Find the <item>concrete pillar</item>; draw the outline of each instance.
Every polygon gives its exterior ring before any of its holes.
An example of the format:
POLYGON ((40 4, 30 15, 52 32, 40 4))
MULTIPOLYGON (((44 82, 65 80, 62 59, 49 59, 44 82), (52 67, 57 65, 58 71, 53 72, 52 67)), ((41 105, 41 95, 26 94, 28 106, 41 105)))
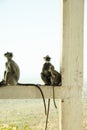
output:
POLYGON ((84 1, 82 0, 63 0, 63 33, 62 38, 63 36, 62 43, 63 41, 62 48, 62 87, 64 87, 66 92, 67 98, 62 99, 61 105, 62 121, 62 130, 82 130, 82 107, 81 100, 82 96, 83 78, 83 45, 84 43, 83 38, 84 18, 84 1))

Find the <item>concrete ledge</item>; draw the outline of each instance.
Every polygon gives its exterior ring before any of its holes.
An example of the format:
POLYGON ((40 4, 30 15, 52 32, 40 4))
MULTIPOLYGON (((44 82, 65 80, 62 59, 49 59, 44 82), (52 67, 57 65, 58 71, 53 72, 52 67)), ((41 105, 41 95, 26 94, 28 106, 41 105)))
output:
MULTIPOLYGON (((0 87, 0 99, 26 99, 31 98, 29 99, 36 98, 42 98, 41 94, 38 88, 34 86, 2 86, 4 87, 0 87)), ((53 96, 53 87, 51 86, 43 86, 39 87, 41 88, 44 94, 45 98, 50 98, 48 97, 52 98, 53 96)), ((61 87, 63 86, 56 86, 55 89, 55 97, 61 99, 59 98, 63 98, 65 94, 64 95, 65 91, 64 93, 64 88, 61 87)))

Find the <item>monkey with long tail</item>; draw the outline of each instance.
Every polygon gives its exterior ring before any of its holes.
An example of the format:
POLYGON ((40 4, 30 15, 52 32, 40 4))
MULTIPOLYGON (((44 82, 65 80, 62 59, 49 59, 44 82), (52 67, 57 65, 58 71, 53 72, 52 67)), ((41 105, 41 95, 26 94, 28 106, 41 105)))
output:
POLYGON ((12 59, 13 57, 13 53, 12 52, 8 52, 3 55, 7 58, 7 62, 5 64, 6 68, 4 72, 4 77, 2 81, 0 83, 0 87, 5 86, 12 85, 16 85, 29 86, 33 86, 39 89, 40 92, 42 96, 45 110, 45 115, 46 113, 46 105, 44 95, 42 91, 42 89, 41 89, 39 84, 32 84, 28 83, 30 84, 18 83, 18 82, 20 75, 20 70, 18 64, 12 59))
MULTIPOLYGON (((41 74, 41 78, 45 84, 46 85, 54 86, 53 87, 53 99, 55 108, 57 108, 57 106, 55 102, 55 96, 54 87, 56 86, 60 86, 61 84, 61 74, 55 70, 54 66, 50 63, 50 59, 51 59, 48 54, 45 58, 44 56, 45 62, 43 65, 41 74)), ((50 105, 50 97, 48 100, 48 108, 47 112, 46 123, 45 130, 47 130, 47 126, 49 113, 50 105)))

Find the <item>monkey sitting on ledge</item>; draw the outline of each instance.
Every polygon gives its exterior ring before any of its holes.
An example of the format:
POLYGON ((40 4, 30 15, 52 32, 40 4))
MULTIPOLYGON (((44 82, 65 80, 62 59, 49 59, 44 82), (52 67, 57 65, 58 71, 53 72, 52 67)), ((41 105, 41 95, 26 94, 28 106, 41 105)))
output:
POLYGON ((49 71, 49 66, 53 65, 50 63, 51 58, 47 55, 48 56, 44 57, 45 63, 43 65, 41 74, 41 78, 45 84, 46 85, 51 85, 51 73, 49 71))
POLYGON ((7 62, 5 63, 6 69, 4 73, 4 77, 0 84, 1 85, 17 85, 19 78, 20 74, 20 70, 18 65, 17 64, 13 59, 12 61, 13 55, 11 52, 8 52, 3 55, 7 58, 7 62))
MULTIPOLYGON (((54 66, 50 63, 50 59, 52 59, 47 55, 45 58, 44 56, 45 62, 43 65, 41 74, 41 78, 45 84, 45 85, 49 85, 52 86, 53 90, 53 100, 55 108, 57 108, 57 106, 55 100, 55 94, 54 87, 56 86, 60 86, 61 84, 61 74, 54 69, 54 66)), ((45 130, 47 130, 48 119, 50 106, 50 98, 48 98, 48 106, 46 119, 45 130)))
POLYGON ((45 85, 49 85, 56 86, 61 85, 61 74, 54 69, 54 67, 50 62, 51 58, 47 55, 45 58, 44 56, 45 62, 43 65, 42 71, 41 74, 41 78, 45 84, 45 85))
POLYGON ((15 61, 13 59, 12 61, 13 55, 11 52, 8 52, 3 55, 7 58, 7 62, 5 63, 6 69, 4 73, 4 77, 2 81, 0 83, 0 87, 5 86, 12 85, 16 85, 29 86, 33 86, 37 88, 38 88, 38 89, 40 92, 43 99, 44 106, 45 110, 45 115, 46 113, 46 105, 44 95, 42 89, 41 90, 40 85, 36 84, 28 84, 18 83, 18 82, 20 75, 20 71, 19 67, 15 61))
POLYGON ((54 86, 60 86, 61 84, 61 74, 54 69, 54 66, 50 65, 49 67, 49 71, 51 74, 50 81, 51 79, 51 85, 54 86))

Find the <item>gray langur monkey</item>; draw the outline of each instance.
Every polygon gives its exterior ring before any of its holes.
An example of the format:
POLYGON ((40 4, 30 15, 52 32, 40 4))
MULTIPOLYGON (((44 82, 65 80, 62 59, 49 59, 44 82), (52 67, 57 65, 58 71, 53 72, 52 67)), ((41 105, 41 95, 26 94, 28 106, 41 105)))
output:
POLYGON ((19 78, 20 74, 20 70, 19 67, 16 62, 12 59, 13 57, 13 53, 9 52, 8 52, 3 55, 7 58, 7 62, 5 63, 6 69, 4 73, 4 79, 3 80, 6 85, 17 85, 19 78))
POLYGON ((18 82, 20 75, 20 71, 19 67, 15 61, 13 59, 12 61, 13 55, 13 53, 9 52, 8 52, 3 55, 7 58, 7 62, 5 63, 6 69, 4 73, 4 77, 2 81, 0 83, 0 87, 10 85, 16 85, 29 86, 33 86, 37 87, 40 92, 43 99, 44 106, 45 110, 45 115, 46 113, 46 105, 44 95, 41 88, 40 89, 40 85, 36 84, 28 84, 18 83, 18 82))
POLYGON ((46 85, 51 85, 51 73, 49 71, 49 66, 53 65, 50 63, 51 58, 50 58, 48 54, 45 58, 44 56, 45 63, 43 65, 41 74, 41 78, 45 84, 46 85))
MULTIPOLYGON (((56 102, 55 101, 55 97, 54 86, 60 86, 61 84, 61 74, 54 69, 54 66, 50 63, 50 59, 52 59, 47 55, 48 56, 44 57, 45 63, 43 65, 41 74, 41 78, 45 84, 46 85, 51 85, 53 88, 53 100, 55 108, 57 108, 56 102)), ((48 106, 46 119, 45 130, 47 130, 48 119, 50 106, 50 97, 48 100, 48 106)))
POLYGON ((52 86, 56 86, 61 85, 61 74, 57 71, 55 70, 54 66, 50 65, 49 67, 49 71, 51 74, 50 81, 51 79, 51 84, 52 86))
POLYGON ((50 65, 52 66, 49 66, 49 71, 51 74, 50 81, 51 79, 51 84, 53 87, 53 95, 54 105, 56 109, 57 107, 55 101, 55 96, 54 87, 56 86, 60 86, 61 84, 61 74, 57 71, 55 70, 54 66, 50 65))
POLYGON ((54 106, 57 108, 55 101, 55 97, 54 86, 60 86, 61 84, 61 74, 57 71, 55 70, 54 66, 50 65, 52 66, 49 66, 49 71, 51 74, 50 81, 51 79, 51 84, 53 87, 53 94, 54 106))

